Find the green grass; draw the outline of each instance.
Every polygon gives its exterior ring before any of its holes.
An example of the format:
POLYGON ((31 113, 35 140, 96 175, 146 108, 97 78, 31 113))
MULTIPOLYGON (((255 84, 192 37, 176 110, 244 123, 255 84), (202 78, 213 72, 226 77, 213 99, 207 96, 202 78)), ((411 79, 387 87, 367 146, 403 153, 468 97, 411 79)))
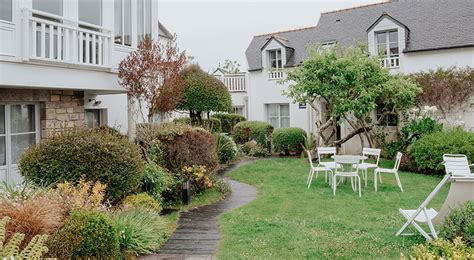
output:
MULTIPOLYGON (((349 183, 338 186, 336 196, 333 196, 329 185, 324 182, 324 175, 320 174, 318 179, 314 179, 309 191, 305 185, 310 165, 303 159, 283 158, 272 158, 243 166, 233 171, 228 175, 233 179, 253 185, 258 188, 258 196, 254 201, 238 209, 220 216, 219 221, 222 238, 219 244, 217 256, 224 259, 235 258, 265 258, 272 259, 317 258, 400 258, 401 252, 406 254, 410 246, 424 241, 421 236, 411 237, 396 237, 395 234, 404 222, 404 218, 398 213, 398 208, 416 209, 441 179, 440 178, 418 174, 401 172, 400 176, 404 189, 404 193, 400 192, 393 175, 383 175, 383 184, 379 186, 379 191, 375 194, 373 186, 373 174, 369 172, 369 182, 367 187, 362 189, 362 198, 353 192, 349 183)), ((447 194, 445 187, 430 205, 438 210, 447 194)), ((383 161, 385 167, 391 162, 383 161)))

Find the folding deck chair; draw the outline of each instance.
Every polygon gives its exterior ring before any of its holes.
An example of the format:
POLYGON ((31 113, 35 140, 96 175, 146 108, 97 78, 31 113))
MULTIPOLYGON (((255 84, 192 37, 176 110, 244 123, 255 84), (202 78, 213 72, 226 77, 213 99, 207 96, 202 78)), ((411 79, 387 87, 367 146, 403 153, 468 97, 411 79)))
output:
POLYGON ((444 155, 443 157, 446 170, 447 173, 441 181, 423 202, 417 210, 409 210, 399 209, 400 213, 408 220, 397 233, 396 236, 405 235, 411 235, 403 233, 410 224, 414 226, 416 230, 428 240, 433 239, 431 238, 438 239, 438 234, 433 224, 441 224, 446 216, 452 208, 456 207, 470 200, 474 200, 474 176, 470 171, 466 171, 466 167, 469 169, 467 158, 461 156, 463 160, 459 160, 460 156, 458 155, 450 157, 452 155, 444 155), (438 212, 432 208, 428 209, 426 207, 441 189, 448 181, 451 183, 448 195, 439 212, 438 212), (430 233, 429 233, 422 229, 418 223, 426 223, 430 229, 430 233), (463 161, 463 166, 458 162, 463 161))

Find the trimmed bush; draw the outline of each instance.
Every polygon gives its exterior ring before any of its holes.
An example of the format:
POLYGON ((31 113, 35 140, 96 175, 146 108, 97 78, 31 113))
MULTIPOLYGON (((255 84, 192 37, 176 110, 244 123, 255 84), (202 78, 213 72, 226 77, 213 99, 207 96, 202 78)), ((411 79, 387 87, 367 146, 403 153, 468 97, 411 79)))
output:
POLYGON ((306 132, 300 128, 279 128, 274 131, 272 137, 272 144, 275 151, 286 154, 299 154, 303 151, 303 147, 305 143, 306 132))
POLYGON ((169 191, 175 183, 173 177, 169 171, 153 162, 149 162, 145 167, 144 176, 142 182, 142 191, 153 197, 157 202, 163 202, 163 197, 164 193, 169 191))
POLYGON ((270 152, 273 126, 265 122, 257 121, 245 121, 237 124, 234 128, 233 137, 235 142, 241 144, 245 143, 251 140, 255 140, 259 144, 267 148, 270 152))
POLYGON ((68 219, 64 223, 52 236, 48 241, 47 247, 49 248, 48 256, 64 259, 79 258, 84 258, 88 257, 95 258, 113 258, 119 255, 119 241, 118 234, 111 221, 105 214, 97 212, 73 211, 68 219))
POLYGON ((474 158, 474 132, 470 132, 460 129, 455 129, 445 132, 437 132, 423 136, 408 148, 409 152, 415 161, 419 170, 432 174, 444 174, 444 167, 442 164, 442 158, 443 154, 464 154, 469 158, 474 158))
MULTIPOLYGON (((139 254, 148 254, 155 253, 159 248, 167 240, 166 225, 165 220, 152 210, 144 208, 127 208, 127 209, 120 211, 113 215, 112 219, 115 227, 119 235, 120 250, 125 254, 123 255, 128 256, 132 255, 133 257, 139 254)), ((125 259, 129 259, 126 256, 125 259)))
POLYGON ((237 114, 231 114, 217 113, 219 114, 215 114, 211 115, 211 118, 215 118, 220 120, 222 129, 222 132, 226 133, 231 134, 233 130, 235 125, 239 123, 239 122, 246 121, 246 119, 244 116, 237 114))
POLYGON ((251 140, 241 145, 241 152, 249 156, 256 157, 262 157, 269 156, 270 154, 267 148, 265 148, 261 145, 256 142, 255 140, 251 140))
POLYGON ((152 210, 156 212, 157 214, 161 212, 161 206, 154 198, 149 195, 145 193, 139 193, 141 194, 136 194, 130 195, 125 198, 123 202, 123 206, 126 207, 138 207, 147 208, 152 210))
POLYGON ((184 124, 169 123, 154 125, 148 124, 140 125, 137 134, 137 138, 144 147, 150 147, 150 144, 160 144, 163 160, 163 166, 174 173, 179 173, 185 167, 196 165, 205 165, 209 172, 213 172, 216 168, 218 163, 215 138, 211 133, 201 128, 197 128, 184 124))
MULTIPOLYGON (((203 119, 203 123, 201 127, 214 133, 222 132, 221 121, 217 118, 210 117, 210 118, 203 119)), ((180 118, 176 118, 172 120, 174 121, 172 122, 185 124, 192 125, 191 118, 187 117, 182 117, 180 118)))
POLYGON ((143 161, 140 152, 140 148, 135 144, 129 142, 127 138, 102 127, 101 129, 83 130, 76 129, 53 136, 29 148, 24 154, 19 164, 20 171, 27 181, 31 181, 37 184, 46 185, 68 181, 76 183, 82 178, 86 181, 99 181, 107 186, 105 198, 114 202, 119 200, 139 187, 143 174, 143 161))
POLYGON ((231 137, 230 137, 225 134, 216 134, 216 139, 217 151, 219 159, 220 164, 225 164, 234 159, 237 155, 238 150, 236 144, 231 137))
POLYGON ((464 205, 450 210, 449 214, 444 220, 444 221, 440 228, 440 236, 449 240, 453 240, 457 237, 462 237, 469 247, 474 247, 474 201, 467 201, 464 205))

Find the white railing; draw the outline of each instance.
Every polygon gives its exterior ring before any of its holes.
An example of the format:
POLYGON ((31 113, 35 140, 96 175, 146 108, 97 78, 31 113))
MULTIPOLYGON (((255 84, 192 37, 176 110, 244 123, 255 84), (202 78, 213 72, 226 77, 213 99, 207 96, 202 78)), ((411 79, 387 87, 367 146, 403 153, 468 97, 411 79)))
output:
POLYGON ((271 70, 273 71, 269 71, 268 75, 268 79, 271 80, 276 80, 283 79, 284 75, 284 74, 283 70, 271 70))
POLYGON ((216 79, 217 77, 227 88, 229 92, 245 92, 246 90, 246 74, 244 73, 242 74, 232 74, 216 75, 216 79))
POLYGON ((63 17, 35 10, 27 9, 22 10, 23 16, 23 59, 29 61, 47 61, 90 66, 102 68, 110 68, 110 61, 113 42, 112 34, 111 30, 92 24, 76 21, 69 20, 63 17))
POLYGON ((399 56, 390 56, 392 57, 387 57, 379 59, 380 62, 382 67, 385 68, 399 68, 400 65, 399 56))

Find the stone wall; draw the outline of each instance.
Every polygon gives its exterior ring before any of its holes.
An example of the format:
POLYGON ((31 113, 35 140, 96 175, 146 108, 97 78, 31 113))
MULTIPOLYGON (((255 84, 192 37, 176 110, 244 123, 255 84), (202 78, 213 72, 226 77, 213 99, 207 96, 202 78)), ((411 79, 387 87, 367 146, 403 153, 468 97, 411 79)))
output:
POLYGON ((0 102, 7 102, 11 103, 20 102, 29 102, 39 104, 40 120, 40 135, 42 139, 46 138, 52 134, 73 127, 85 127, 84 95, 84 91, 60 90, 42 90, 20 89, 4 89, 0 89, 0 102))

